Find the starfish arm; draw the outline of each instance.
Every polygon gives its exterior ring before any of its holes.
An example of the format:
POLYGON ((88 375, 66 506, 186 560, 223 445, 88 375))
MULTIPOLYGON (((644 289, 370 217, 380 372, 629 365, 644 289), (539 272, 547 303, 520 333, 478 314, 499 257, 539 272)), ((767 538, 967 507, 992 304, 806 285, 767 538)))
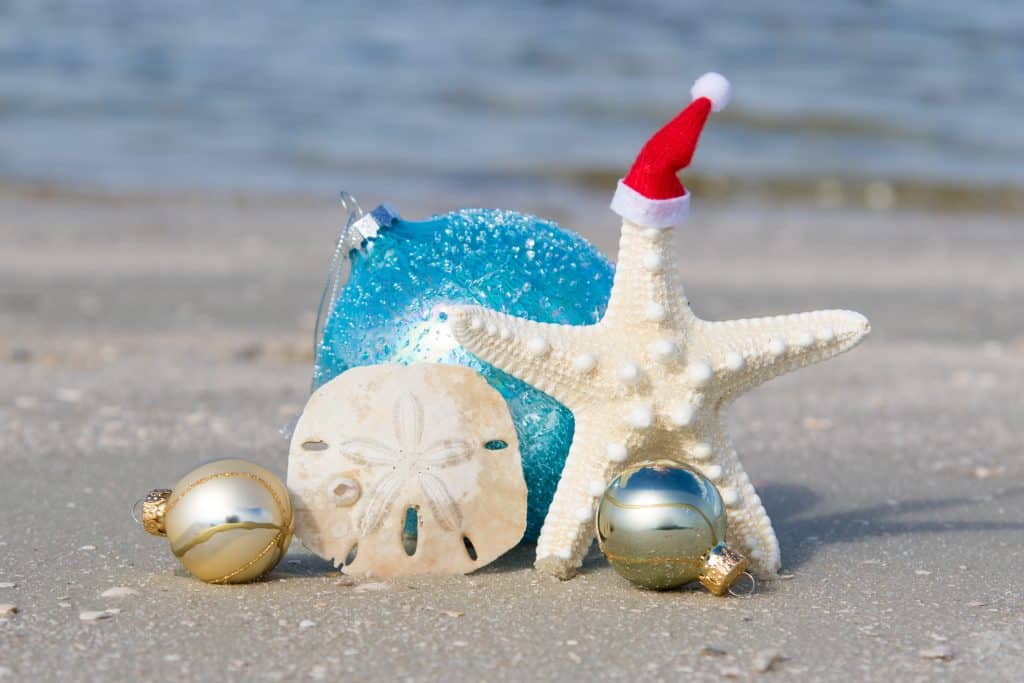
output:
POLYGON ((595 536, 594 515, 596 505, 608 481, 626 465, 622 458, 609 459, 610 447, 601 439, 602 429, 600 425, 605 419, 589 419, 585 416, 577 415, 573 442, 554 497, 544 522, 537 545, 536 569, 564 580, 574 577, 595 536))
POLYGON ((571 326, 540 323, 503 314, 483 307, 468 306, 453 309, 450 320, 451 328, 456 339, 469 351, 483 360, 548 394, 571 409, 588 390, 583 375, 574 368, 575 354, 580 354, 585 335, 594 326, 571 326))
POLYGON ((859 313, 843 310, 826 310, 813 312, 771 317, 718 322, 700 322, 695 331, 692 353, 706 360, 715 371, 717 392, 721 398, 728 400, 777 376, 832 357, 855 347, 870 331, 868 320, 859 313))
POLYGON ((720 413, 709 422, 706 436, 711 447, 711 456, 707 465, 695 462, 704 473, 715 481, 726 507, 727 525, 726 541, 746 555, 750 562, 750 572, 765 578, 778 572, 781 566, 779 545, 769 517, 759 497, 741 463, 731 440, 721 425, 724 416, 720 413))
POLYGON ((685 297, 673 246, 674 230, 648 229, 623 221, 614 282, 604 320, 615 326, 635 326, 658 327, 665 323, 669 324, 696 320, 685 297))

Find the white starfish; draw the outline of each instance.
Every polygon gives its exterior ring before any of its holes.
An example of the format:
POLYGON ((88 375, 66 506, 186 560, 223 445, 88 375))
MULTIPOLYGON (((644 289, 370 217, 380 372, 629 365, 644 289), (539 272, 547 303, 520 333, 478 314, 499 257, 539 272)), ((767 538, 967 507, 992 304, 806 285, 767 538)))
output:
POLYGON ((567 326, 536 323, 477 307, 459 307, 450 318, 455 336, 471 353, 552 396, 573 411, 576 425, 573 443, 537 545, 536 568, 562 578, 573 577, 594 537, 593 516, 596 502, 608 481, 629 464, 667 457, 696 467, 718 485, 727 508, 729 542, 747 553, 754 571, 763 575, 780 569, 780 551, 771 523, 723 428, 725 409, 737 396, 778 375, 832 357, 855 346, 870 331, 867 319, 856 312, 836 310, 714 323, 698 319, 690 309, 677 274, 672 245, 674 230, 645 228, 624 219, 615 282, 604 318, 594 326, 567 326))

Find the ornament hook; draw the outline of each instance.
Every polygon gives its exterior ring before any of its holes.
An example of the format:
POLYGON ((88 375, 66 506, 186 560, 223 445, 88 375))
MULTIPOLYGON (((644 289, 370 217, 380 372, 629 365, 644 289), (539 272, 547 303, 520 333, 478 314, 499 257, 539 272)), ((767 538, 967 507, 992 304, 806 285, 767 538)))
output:
POLYGON ((138 498, 132 505, 130 510, 130 514, 133 520, 137 524, 142 524, 142 520, 138 515, 140 505, 145 501, 145 498, 138 498))
POLYGON ((364 213, 354 195, 346 191, 342 190, 339 194, 339 200, 343 209, 349 213, 347 224, 353 223, 353 216, 357 219, 362 217, 364 213))
POLYGON ((318 309, 314 331, 313 348, 314 361, 318 356, 324 326, 326 322, 326 314, 333 305, 345 276, 344 269, 346 246, 350 240, 351 227, 358 221, 364 217, 365 213, 354 196, 346 191, 340 191, 339 196, 339 201, 346 214, 345 223, 338 235, 318 309))
POLYGON ((743 571, 740 576, 746 577, 749 581, 751 587, 746 592, 736 590, 736 584, 729 587, 728 591, 730 595, 740 598, 750 598, 756 593, 757 585, 755 578, 749 571, 743 571))
MULTIPOLYGON (((339 200, 346 215, 345 223, 338 235, 318 309, 313 340, 313 359, 318 359, 324 329, 327 319, 348 276, 350 264, 348 254, 351 249, 357 248, 366 240, 376 237, 380 228, 390 225, 401 218, 396 210, 387 204, 381 204, 369 213, 365 212, 352 194, 342 190, 339 194, 339 200)), ((316 377, 313 384, 311 391, 316 389, 316 377)))

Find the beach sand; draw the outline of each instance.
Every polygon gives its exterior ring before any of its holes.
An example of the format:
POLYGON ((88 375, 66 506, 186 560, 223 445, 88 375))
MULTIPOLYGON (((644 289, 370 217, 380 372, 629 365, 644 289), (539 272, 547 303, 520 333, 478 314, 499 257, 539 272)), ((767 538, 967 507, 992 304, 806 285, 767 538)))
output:
MULTIPOLYGON (((109 194, 10 186, 0 191, 0 602, 17 606, 17 614, 0 616, 0 680, 369 680, 754 680, 927 680, 1018 680, 1024 661, 1024 621, 1020 569, 1024 564, 1024 306, 1023 232, 1018 217, 699 205, 679 241, 687 291, 697 313, 711 320, 843 306, 868 314, 874 330, 864 345, 836 360, 778 379, 736 403, 730 431, 782 541, 784 574, 747 599, 716 598, 697 588, 664 593, 638 591, 614 573, 594 549, 577 579, 562 584, 532 571, 532 547, 522 547, 473 576, 352 583, 297 544, 269 579, 253 586, 207 586, 183 574, 162 540, 148 536, 130 519, 130 505, 151 488, 170 485, 195 465, 217 457, 244 456, 285 475, 287 445, 278 431, 305 403, 311 371, 311 327, 341 213, 330 198, 109 194), (138 591, 121 599, 101 595, 117 585, 138 591), (120 609, 97 621, 82 621, 80 613, 120 609)), ((561 220, 613 255, 618 227, 603 195, 561 206, 558 197, 483 197, 561 220)), ((399 210, 410 218, 458 207, 464 197, 420 198, 399 210)))

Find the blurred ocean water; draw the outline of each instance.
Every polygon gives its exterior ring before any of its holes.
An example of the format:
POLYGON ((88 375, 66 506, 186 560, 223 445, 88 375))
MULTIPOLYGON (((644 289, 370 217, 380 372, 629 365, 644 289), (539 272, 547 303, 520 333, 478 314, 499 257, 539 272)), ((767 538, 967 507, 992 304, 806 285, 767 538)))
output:
POLYGON ((1024 4, 1000 0, 940 0, 738 3, 674 0, 596 2, 311 2, 265 3, 235 0, 0 0, 0 178, 109 186, 331 191, 383 182, 446 186, 510 182, 614 182, 651 131, 685 104, 692 79, 706 70, 720 70, 734 82, 734 102, 708 129, 704 142, 715 154, 697 154, 696 173, 795 192, 821 190, 823 179, 906 182, 919 187, 1017 188, 1024 185, 1024 4))

